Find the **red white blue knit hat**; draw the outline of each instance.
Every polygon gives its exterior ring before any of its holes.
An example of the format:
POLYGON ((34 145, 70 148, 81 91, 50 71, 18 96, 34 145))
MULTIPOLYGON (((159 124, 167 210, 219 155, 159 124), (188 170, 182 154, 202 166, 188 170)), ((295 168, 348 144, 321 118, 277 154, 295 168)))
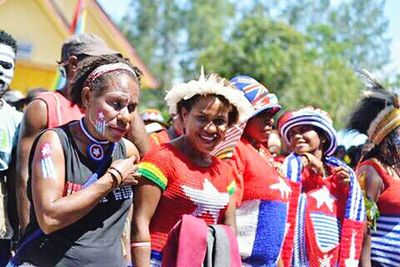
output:
POLYGON ((140 113, 141 117, 144 122, 148 121, 157 122, 161 124, 166 126, 166 124, 161 112, 157 109, 146 109, 140 113))
POLYGON ((316 109, 312 107, 306 107, 293 112, 288 112, 281 116, 278 121, 278 127, 281 135, 284 139, 287 144, 290 144, 289 139, 289 133, 292 128, 301 125, 311 125, 316 127, 322 130, 325 134, 328 140, 329 144, 328 149, 324 153, 325 156, 329 156, 333 155, 336 149, 337 145, 337 135, 336 131, 333 126, 333 123, 327 112, 320 109, 316 109))
POLYGON ((254 111, 251 117, 253 117, 266 110, 270 108, 271 115, 276 113, 282 108, 278 103, 278 99, 275 94, 270 93, 267 88, 260 83, 252 77, 248 76, 240 75, 242 76, 236 76, 230 80, 232 84, 237 88, 243 92, 248 101, 253 105, 254 111))

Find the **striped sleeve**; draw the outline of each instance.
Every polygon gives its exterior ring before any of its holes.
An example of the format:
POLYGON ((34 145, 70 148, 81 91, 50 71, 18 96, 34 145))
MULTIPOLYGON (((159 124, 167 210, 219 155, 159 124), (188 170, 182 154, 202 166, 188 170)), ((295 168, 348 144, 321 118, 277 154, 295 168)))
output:
POLYGON ((150 162, 143 161, 138 164, 138 173, 139 173, 147 179, 153 182, 159 186, 163 191, 166 189, 168 182, 167 176, 164 173, 159 167, 154 164, 150 162))

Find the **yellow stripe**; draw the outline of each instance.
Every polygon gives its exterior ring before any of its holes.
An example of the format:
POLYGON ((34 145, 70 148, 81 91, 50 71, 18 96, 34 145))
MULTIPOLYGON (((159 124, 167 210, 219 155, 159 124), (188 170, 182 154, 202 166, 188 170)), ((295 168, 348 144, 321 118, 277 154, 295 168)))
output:
POLYGON ((227 187, 227 191, 231 194, 235 191, 236 187, 236 183, 234 179, 227 187))
POLYGON ((166 185, 168 184, 168 180, 166 176, 164 174, 157 166, 152 163, 148 162, 141 162, 138 164, 138 168, 144 169, 149 171, 155 175, 162 183, 166 185))

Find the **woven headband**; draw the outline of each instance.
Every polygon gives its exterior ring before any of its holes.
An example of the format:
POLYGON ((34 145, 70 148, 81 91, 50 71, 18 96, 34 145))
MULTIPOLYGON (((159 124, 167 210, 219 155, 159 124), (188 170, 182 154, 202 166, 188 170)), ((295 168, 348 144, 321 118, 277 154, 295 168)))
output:
POLYGON ((108 73, 119 70, 125 70, 133 74, 134 77, 137 78, 137 76, 135 72, 127 64, 119 62, 120 63, 114 63, 103 65, 100 66, 94 69, 88 76, 84 84, 86 86, 88 86, 99 77, 107 73, 108 73))
POLYGON ((371 124, 368 130, 368 135, 370 139, 373 143, 377 145, 381 143, 384 138, 400 125, 400 109, 394 108, 395 107, 390 107, 383 110, 374 120, 371 124))

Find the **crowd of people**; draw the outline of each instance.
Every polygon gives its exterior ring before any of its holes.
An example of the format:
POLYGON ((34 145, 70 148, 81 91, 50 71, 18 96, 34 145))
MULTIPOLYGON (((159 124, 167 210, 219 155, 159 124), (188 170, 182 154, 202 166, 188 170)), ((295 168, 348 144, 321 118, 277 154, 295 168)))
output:
POLYGON ((167 92, 165 99, 171 119, 167 123, 159 110, 149 108, 139 112, 140 83, 142 72, 119 52, 112 49, 98 36, 88 33, 73 35, 62 44, 59 67, 66 79, 65 86, 55 91, 33 90, 29 98, 19 97, 9 86, 14 74, 17 45, 10 33, 0 32, 0 266, 281 266, 395 266, 400 266, 400 200, 396 195, 400 189, 400 97, 386 89, 365 70, 361 74, 368 87, 350 116, 347 127, 368 135, 368 143, 349 154, 339 145, 337 133, 329 114, 318 107, 305 106, 288 112, 277 97, 255 78, 243 75, 226 78, 214 73, 206 76, 202 68, 199 78, 175 85, 167 92))

